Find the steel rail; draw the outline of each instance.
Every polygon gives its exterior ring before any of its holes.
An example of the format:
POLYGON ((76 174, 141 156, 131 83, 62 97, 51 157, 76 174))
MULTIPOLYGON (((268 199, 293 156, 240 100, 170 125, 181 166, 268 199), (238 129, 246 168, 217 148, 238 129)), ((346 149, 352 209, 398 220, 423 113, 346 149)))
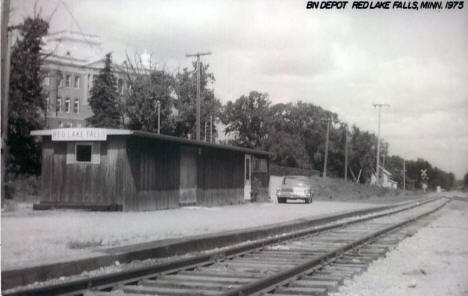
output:
MULTIPOLYGON (((331 222, 326 225, 313 227, 289 233, 282 235, 259 240, 245 245, 232 247, 219 251, 187 258, 177 259, 170 262, 153 264, 155 265, 134 267, 119 271, 106 274, 101 274, 87 278, 73 279, 67 282, 53 283, 37 287, 29 287, 13 289, 10 291, 3 291, 3 296, 28 296, 36 295, 40 296, 69 295, 79 295, 90 289, 96 289, 100 290, 119 285, 135 282, 162 273, 176 272, 181 269, 187 269, 193 267, 214 263, 220 259, 241 254, 245 252, 261 248, 268 245, 311 234, 317 233, 344 226, 362 222, 373 219, 398 213, 438 200, 440 198, 433 198, 422 201, 418 201, 391 210, 387 210, 355 219, 355 220, 340 222, 339 223, 331 222)), ((252 284, 246 286, 247 291, 259 289, 252 284)), ((271 282, 271 277, 258 282, 262 288, 266 281, 271 282)), ((306 263, 294 268, 294 270, 299 270, 305 266, 306 263)), ((225 294, 228 295, 243 295, 241 294, 225 294)), ((239 293, 245 293, 240 290, 239 293)))
POLYGON ((391 231, 430 214, 438 210, 447 204, 449 201, 446 202, 435 208, 429 211, 419 215, 394 224, 366 236, 347 245, 320 256, 320 257, 310 260, 302 264, 288 270, 254 282, 219 295, 222 296, 239 296, 250 295, 262 291, 269 287, 274 286, 278 283, 297 276, 329 260, 342 254, 343 253, 352 249, 359 245, 363 244, 383 234, 391 231))

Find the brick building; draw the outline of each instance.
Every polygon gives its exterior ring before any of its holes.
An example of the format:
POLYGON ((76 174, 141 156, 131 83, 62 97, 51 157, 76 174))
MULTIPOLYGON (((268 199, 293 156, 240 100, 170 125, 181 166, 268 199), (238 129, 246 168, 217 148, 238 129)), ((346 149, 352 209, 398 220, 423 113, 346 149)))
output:
MULTIPOLYGON (((45 75, 44 84, 44 89, 48 95, 46 99, 47 104, 46 125, 47 128, 67 127, 82 127, 86 126, 86 118, 90 117, 92 114, 88 101, 95 76, 99 73, 100 69, 104 66, 104 53, 101 46, 101 41, 99 37, 95 35, 90 35, 67 31, 62 31, 47 35, 44 39, 44 46, 43 51, 48 55, 42 67, 45 75)), ((122 93, 125 86, 124 78, 116 71, 119 91, 122 93)))

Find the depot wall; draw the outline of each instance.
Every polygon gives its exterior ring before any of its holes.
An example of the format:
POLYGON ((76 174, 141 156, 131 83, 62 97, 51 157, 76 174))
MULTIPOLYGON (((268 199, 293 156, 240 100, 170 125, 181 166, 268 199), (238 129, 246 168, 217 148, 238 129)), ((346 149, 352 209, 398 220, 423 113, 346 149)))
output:
MULTIPOLYGON (((92 161, 88 163, 73 162, 76 141, 54 141, 48 136, 43 136, 42 161, 42 186, 40 202, 34 205, 35 209, 62 208, 84 208, 102 210, 142 211, 174 208, 186 205, 197 205, 208 206, 240 203, 244 201, 244 181, 245 173, 244 160, 246 152, 217 148, 137 136, 119 135, 117 136, 107 136, 107 141, 92 141, 93 149, 92 161)), ((251 177, 259 179, 260 189, 259 199, 268 199, 268 185, 269 175, 268 170, 256 170, 254 165, 251 177)), ((263 159, 268 165, 268 155, 252 155, 252 159, 263 159)))

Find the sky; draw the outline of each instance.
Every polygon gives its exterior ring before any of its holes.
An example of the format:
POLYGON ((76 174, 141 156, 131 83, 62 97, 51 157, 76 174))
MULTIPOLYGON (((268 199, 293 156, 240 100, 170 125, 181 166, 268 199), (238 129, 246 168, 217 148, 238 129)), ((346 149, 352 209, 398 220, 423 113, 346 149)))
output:
MULTIPOLYGON (((468 172, 468 7, 458 10, 306 10, 306 1, 249 0, 240 1, 70 0, 39 0, 35 6, 51 23, 50 31, 71 30, 101 36, 104 51, 113 53, 114 60, 122 61, 126 54, 142 53, 146 50, 159 65, 170 71, 190 67, 191 59, 184 56, 189 53, 209 51, 212 55, 204 57, 216 79, 213 86, 216 96, 224 103, 255 90, 268 93, 272 103, 303 101, 319 105, 338 114, 340 119, 348 123, 377 134, 377 112, 372 104, 385 103, 391 106, 382 109, 381 126, 381 138, 389 144, 390 154, 413 160, 423 158, 460 179, 468 172)), ((33 12, 34 0, 12 0, 12 22, 18 22, 33 12)))

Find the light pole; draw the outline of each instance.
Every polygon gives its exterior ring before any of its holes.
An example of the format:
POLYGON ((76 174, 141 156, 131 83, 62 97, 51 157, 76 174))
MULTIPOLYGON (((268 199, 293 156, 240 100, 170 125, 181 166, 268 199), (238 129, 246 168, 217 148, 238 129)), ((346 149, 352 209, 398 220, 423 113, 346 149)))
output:
POLYGON ((157 113, 158 111, 157 117, 158 115, 157 119, 158 117, 157 128, 157 133, 160 134, 160 102, 158 99, 156 103, 157 107, 157 113))
POLYGON ((196 112, 196 140, 200 142, 200 74, 200 56, 209 55, 211 55, 211 52, 206 52, 206 53, 186 54, 186 57, 196 57, 197 59, 197 93, 196 112))
POLYGON ((373 104, 374 108, 378 108, 378 126, 377 145, 376 165, 376 183, 379 187, 380 185, 380 166, 379 162, 380 152, 380 126, 381 112, 381 108, 384 107, 388 107, 391 105, 387 104, 373 104))

